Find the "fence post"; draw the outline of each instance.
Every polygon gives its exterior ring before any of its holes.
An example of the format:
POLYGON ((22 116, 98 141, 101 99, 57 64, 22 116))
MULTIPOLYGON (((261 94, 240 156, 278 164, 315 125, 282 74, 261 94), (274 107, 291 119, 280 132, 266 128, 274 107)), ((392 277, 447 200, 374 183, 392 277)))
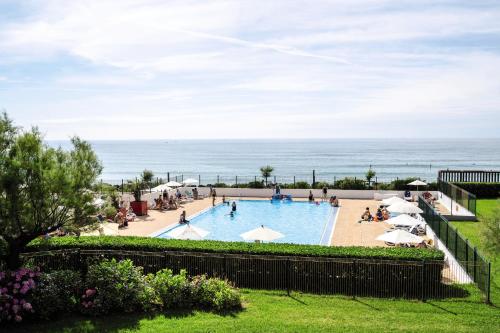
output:
POLYGON ((201 176, 199 173, 198 178, 198 185, 201 185, 201 176))
POLYGON ((227 279, 227 257, 225 254, 223 257, 223 266, 224 264, 223 271, 223 275, 224 279, 227 279))
POLYGON ((357 274, 357 261, 358 260, 354 259, 352 265, 351 285, 352 293, 352 298, 354 299, 356 298, 357 290, 357 278, 356 280, 357 274))
POLYGON ((121 192, 123 196, 124 193, 124 183, 122 178, 121 183, 121 192))
POLYGON ((466 272, 469 273, 469 262, 468 264, 469 258, 469 243, 467 238, 465 241, 465 254, 466 268, 466 272))
POLYGON ((217 176, 217 182, 219 185, 220 182, 220 178, 218 174, 217 176))
POLYGON ((489 303, 491 302, 490 298, 491 282, 491 262, 488 262, 487 280, 487 282, 486 303, 490 304, 489 303))
POLYGON ((446 223, 446 236, 445 240, 446 248, 449 248, 448 240, 449 236, 448 238, 449 232, 449 225, 450 224, 446 223))
POLYGON ((290 266, 291 268, 290 262, 290 258, 287 258, 286 261, 286 281, 287 295, 290 296, 290 290, 291 286, 290 281, 290 266))
POLYGON ((296 178, 297 177, 293 176, 293 180, 294 188, 296 183, 296 178))
POLYGON ((313 174, 312 187, 314 188, 316 182, 316 178, 315 171, 313 168, 313 174))
POLYGON ((235 182, 237 188, 238 182, 238 176, 235 176, 235 182))
POLYGON ((170 174, 171 173, 167 172, 167 182, 170 182, 170 174))
POLYGON ((456 230, 455 231, 455 249, 454 254, 455 258, 457 258, 458 250, 458 236, 456 230))
POLYGON ((424 260, 422 261, 421 274, 421 301, 424 302, 425 302, 425 275, 426 261, 424 260))
POLYGON ((475 246, 473 250, 473 279, 475 283, 477 281, 476 277, 477 265, 476 267, 477 261, 477 247, 475 246))

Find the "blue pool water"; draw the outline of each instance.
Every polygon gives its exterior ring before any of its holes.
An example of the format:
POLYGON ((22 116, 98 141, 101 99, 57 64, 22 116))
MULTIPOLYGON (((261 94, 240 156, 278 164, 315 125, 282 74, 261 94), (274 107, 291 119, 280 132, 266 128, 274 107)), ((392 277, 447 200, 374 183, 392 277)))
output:
MULTIPOLYGON (((332 207, 327 203, 322 203, 318 205, 305 202, 271 202, 267 200, 237 200, 237 211, 234 217, 229 216, 230 206, 218 205, 196 216, 190 220, 190 224, 206 230, 210 232, 206 239, 226 241, 244 241, 239 235, 263 225, 277 231, 286 236, 274 242, 305 244, 317 244, 328 245, 332 230, 332 225, 338 209, 332 207)), ((162 233, 157 237, 170 238, 166 234, 171 229, 162 233)))

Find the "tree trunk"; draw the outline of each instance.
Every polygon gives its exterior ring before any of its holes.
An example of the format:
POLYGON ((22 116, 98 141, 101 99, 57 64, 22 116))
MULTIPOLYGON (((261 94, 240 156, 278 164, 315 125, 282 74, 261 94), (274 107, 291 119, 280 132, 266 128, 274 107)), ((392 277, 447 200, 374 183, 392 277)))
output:
POLYGON ((8 270, 14 270, 18 269, 21 265, 21 262, 20 253, 21 255, 23 248, 24 250, 24 246, 17 242, 13 242, 8 244, 8 254, 6 258, 6 262, 8 270))

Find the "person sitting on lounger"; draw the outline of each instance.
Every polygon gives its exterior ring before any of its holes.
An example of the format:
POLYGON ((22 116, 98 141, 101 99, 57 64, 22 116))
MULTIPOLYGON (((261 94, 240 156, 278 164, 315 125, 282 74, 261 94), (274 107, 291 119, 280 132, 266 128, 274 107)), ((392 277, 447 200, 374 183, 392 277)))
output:
POLYGON ((390 217, 390 213, 386 208, 384 205, 381 209, 381 210, 383 217, 384 220, 388 220, 390 217))
POLYGON ((370 212, 369 207, 366 207, 366 209, 362 216, 361 215, 361 220, 364 221, 372 221, 373 218, 370 212))
POLYGON ((189 222, 186 218, 186 212, 185 210, 181 213, 179 221, 180 224, 184 224, 189 222))
POLYGON ((168 209, 176 209, 178 208, 177 203, 173 198, 172 195, 169 199, 168 204, 168 209))
POLYGON ((309 202, 314 202, 314 197, 312 192, 310 189, 309 197, 308 198, 309 202))

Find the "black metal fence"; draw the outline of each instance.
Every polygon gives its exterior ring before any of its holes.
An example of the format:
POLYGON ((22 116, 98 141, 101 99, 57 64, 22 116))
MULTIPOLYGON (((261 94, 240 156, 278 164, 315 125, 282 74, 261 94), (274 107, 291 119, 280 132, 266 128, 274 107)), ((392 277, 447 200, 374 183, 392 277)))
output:
MULTIPOLYGON (((463 189, 456 185, 440 179, 438 181, 438 190, 466 209, 470 212, 476 215, 476 205, 477 199, 475 195, 463 189)), ((453 211, 454 210, 450 209, 450 214, 453 215, 453 211)))
POLYGON ((447 182, 476 182, 491 183, 500 182, 500 171, 469 170, 439 170, 438 173, 438 179, 447 182))
POLYGON ((441 215, 428 203, 420 195, 418 205, 423 211, 422 216, 436 235, 444 244, 450 252, 457 260, 468 275, 477 285, 479 289, 483 292, 488 302, 490 301, 490 289, 491 267, 491 263, 478 251, 476 247, 471 245, 466 238, 461 235, 454 226, 452 226, 446 218, 441 215))
POLYGON ((339 294, 353 296, 365 296, 414 299, 421 299, 453 297, 468 297, 468 289, 453 283, 458 278, 444 267, 444 261, 408 261, 324 258, 248 255, 203 253, 170 251, 162 252, 139 252, 108 250, 58 250, 47 252, 25 253, 23 259, 48 271, 54 269, 76 269, 85 273, 89 264, 104 258, 130 259, 138 266, 142 266, 147 274, 165 268, 170 268, 176 273, 185 268, 190 276, 204 274, 228 279, 240 288, 271 289, 326 294, 339 294))

